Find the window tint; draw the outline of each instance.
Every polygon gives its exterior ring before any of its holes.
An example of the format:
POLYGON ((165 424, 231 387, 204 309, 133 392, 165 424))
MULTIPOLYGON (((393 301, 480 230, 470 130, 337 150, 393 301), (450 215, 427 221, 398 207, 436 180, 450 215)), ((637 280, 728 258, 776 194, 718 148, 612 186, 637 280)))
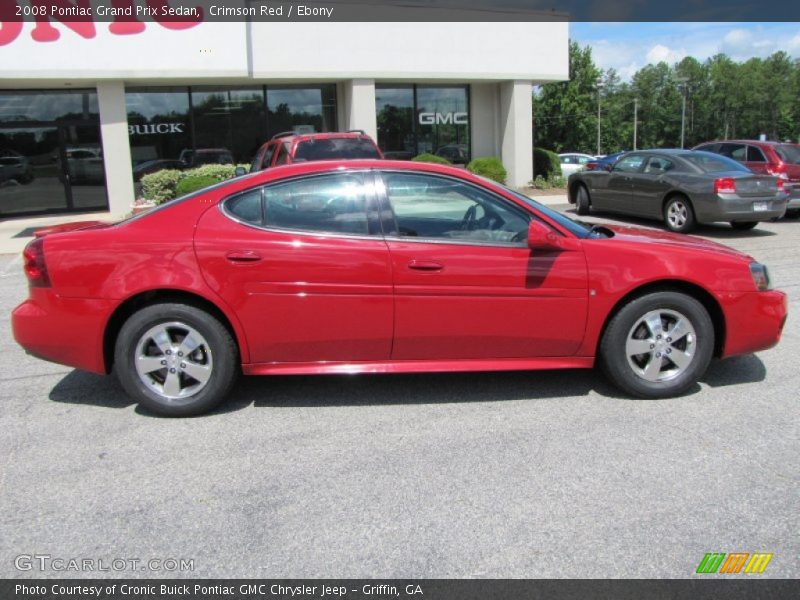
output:
POLYGON ((331 159, 376 159, 381 157, 372 142, 362 138, 341 138, 339 139, 313 139, 301 142, 296 147, 294 159, 311 161, 331 159))
POLYGON ((384 178, 387 194, 393 208, 399 236, 445 239, 455 241, 526 244, 529 217, 522 211, 490 193, 470 185, 449 179, 426 175, 403 173, 385 173, 384 178))
POLYGON ((659 174, 664 173, 674 168, 674 164, 665 158, 661 157, 654 157, 649 158, 648 162, 644 170, 644 173, 653 174, 659 174))
POLYGON ((256 224, 263 224, 261 188, 249 191, 226 201, 225 207, 228 212, 236 218, 249 223, 256 224))
POLYGON ((774 149, 782 161, 792 164, 800 164, 800 146, 787 144, 775 145, 774 149))
POLYGON ((751 172, 747 167, 733 160, 726 157, 700 151, 690 153, 682 154, 681 157, 706 172, 721 172, 732 171, 751 172))
POLYGON ((621 159, 615 164, 613 169, 614 171, 629 172, 638 172, 644 160, 643 155, 629 155, 621 159))
POLYGON ((270 166, 277 146, 274 143, 266 148, 262 162, 261 169, 268 168, 270 166))
POLYGON ((285 229, 352 234, 368 234, 365 191, 360 177, 348 174, 335 174, 296 180, 264 187, 265 223, 269 226, 285 229))
POLYGON ((763 152, 757 147, 753 146, 747 146, 747 162, 766 162, 763 152))
POLYGON ((276 150, 277 154, 277 158, 274 165, 286 164, 288 159, 288 151, 285 144, 278 144, 276 150))
POLYGON ((725 143, 720 146, 718 153, 729 158, 740 161, 744 161, 746 158, 746 146, 742 144, 725 143))

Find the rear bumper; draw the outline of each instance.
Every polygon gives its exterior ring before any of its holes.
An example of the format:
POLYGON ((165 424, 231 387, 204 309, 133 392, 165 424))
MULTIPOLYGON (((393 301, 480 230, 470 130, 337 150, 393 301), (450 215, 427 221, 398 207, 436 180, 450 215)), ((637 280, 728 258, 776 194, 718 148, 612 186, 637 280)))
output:
POLYGON ((103 351, 103 333, 107 318, 113 309, 111 302, 105 300, 62 298, 49 289, 34 289, 30 298, 13 310, 11 319, 14 338, 27 352, 39 358, 96 373, 106 373, 103 351))
POLYGON ((784 292, 773 290, 762 292, 725 292, 718 295, 725 316, 726 326, 726 334, 722 357, 745 354, 773 347, 779 342, 788 312, 788 298, 784 292))
POLYGON ((780 198, 768 197, 745 198, 733 196, 721 198, 715 196, 711 202, 705 202, 697 206, 698 212, 697 216, 699 222, 704 223, 727 221, 760 222, 783 217, 787 208, 788 195, 780 198), (756 204, 766 204, 766 210, 755 211, 756 204))

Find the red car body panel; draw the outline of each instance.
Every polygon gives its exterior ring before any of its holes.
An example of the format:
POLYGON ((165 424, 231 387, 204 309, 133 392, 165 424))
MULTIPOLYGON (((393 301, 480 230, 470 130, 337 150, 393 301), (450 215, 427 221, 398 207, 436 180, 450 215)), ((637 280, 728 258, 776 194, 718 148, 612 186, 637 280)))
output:
POLYGON ((572 239, 568 250, 533 250, 522 247, 430 243, 372 236, 344 236, 264 229, 235 221, 220 210, 220 201, 232 194, 277 180, 338 169, 410 169, 459 178, 481 186, 532 212, 562 235, 572 236, 553 220, 499 186, 459 169, 418 162, 348 161, 298 163, 242 177, 120 223, 49 232, 42 241, 52 287, 32 287, 30 297, 12 313, 14 336, 23 347, 40 357, 99 373, 109 371, 103 344, 114 313, 124 302, 148 292, 167 290, 192 294, 216 306, 229 322, 237 340, 244 373, 269 374, 498 370, 591 367, 608 317, 627 295, 646 285, 665 281, 694 286, 718 302, 727 326, 722 357, 768 348, 778 342, 787 311, 786 295, 779 291, 757 292, 748 268, 752 258, 715 243, 682 235, 619 227, 612 238, 572 239))

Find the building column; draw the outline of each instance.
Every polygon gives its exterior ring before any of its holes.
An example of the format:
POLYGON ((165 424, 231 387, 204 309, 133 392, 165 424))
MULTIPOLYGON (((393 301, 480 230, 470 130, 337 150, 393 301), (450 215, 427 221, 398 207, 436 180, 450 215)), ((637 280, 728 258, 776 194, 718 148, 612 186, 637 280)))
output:
POLYGON ((97 89, 107 193, 109 201, 109 212, 115 216, 121 216, 130 212, 134 197, 134 184, 125 99, 125 89, 122 81, 98 82, 97 89))
POLYGON ((344 118, 344 130, 361 129, 377 142, 377 122, 376 113, 375 82, 371 79, 355 79, 343 82, 344 118))
POLYGON ((513 187, 521 187, 526 185, 533 179, 532 116, 532 82, 524 79, 500 83, 500 117, 501 157, 508 174, 507 184, 513 187))
POLYGON ((471 158, 493 156, 500 157, 500 137, 498 131, 498 83, 473 83, 470 87, 470 122, 471 158))

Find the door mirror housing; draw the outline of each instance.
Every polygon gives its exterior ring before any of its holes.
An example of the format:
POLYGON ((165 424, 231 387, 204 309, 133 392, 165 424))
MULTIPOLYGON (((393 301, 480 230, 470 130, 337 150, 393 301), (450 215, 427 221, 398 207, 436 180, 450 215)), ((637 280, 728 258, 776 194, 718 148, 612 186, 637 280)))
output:
POLYGON ((246 174, 247 174, 247 172, 245 168, 240 166, 236 167, 234 173, 236 177, 240 177, 246 174))
POLYGON ((566 251, 579 249, 580 244, 578 239, 563 236, 553 230, 545 224, 535 219, 531 219, 528 229, 528 245, 531 249, 554 250, 559 250, 566 251))

